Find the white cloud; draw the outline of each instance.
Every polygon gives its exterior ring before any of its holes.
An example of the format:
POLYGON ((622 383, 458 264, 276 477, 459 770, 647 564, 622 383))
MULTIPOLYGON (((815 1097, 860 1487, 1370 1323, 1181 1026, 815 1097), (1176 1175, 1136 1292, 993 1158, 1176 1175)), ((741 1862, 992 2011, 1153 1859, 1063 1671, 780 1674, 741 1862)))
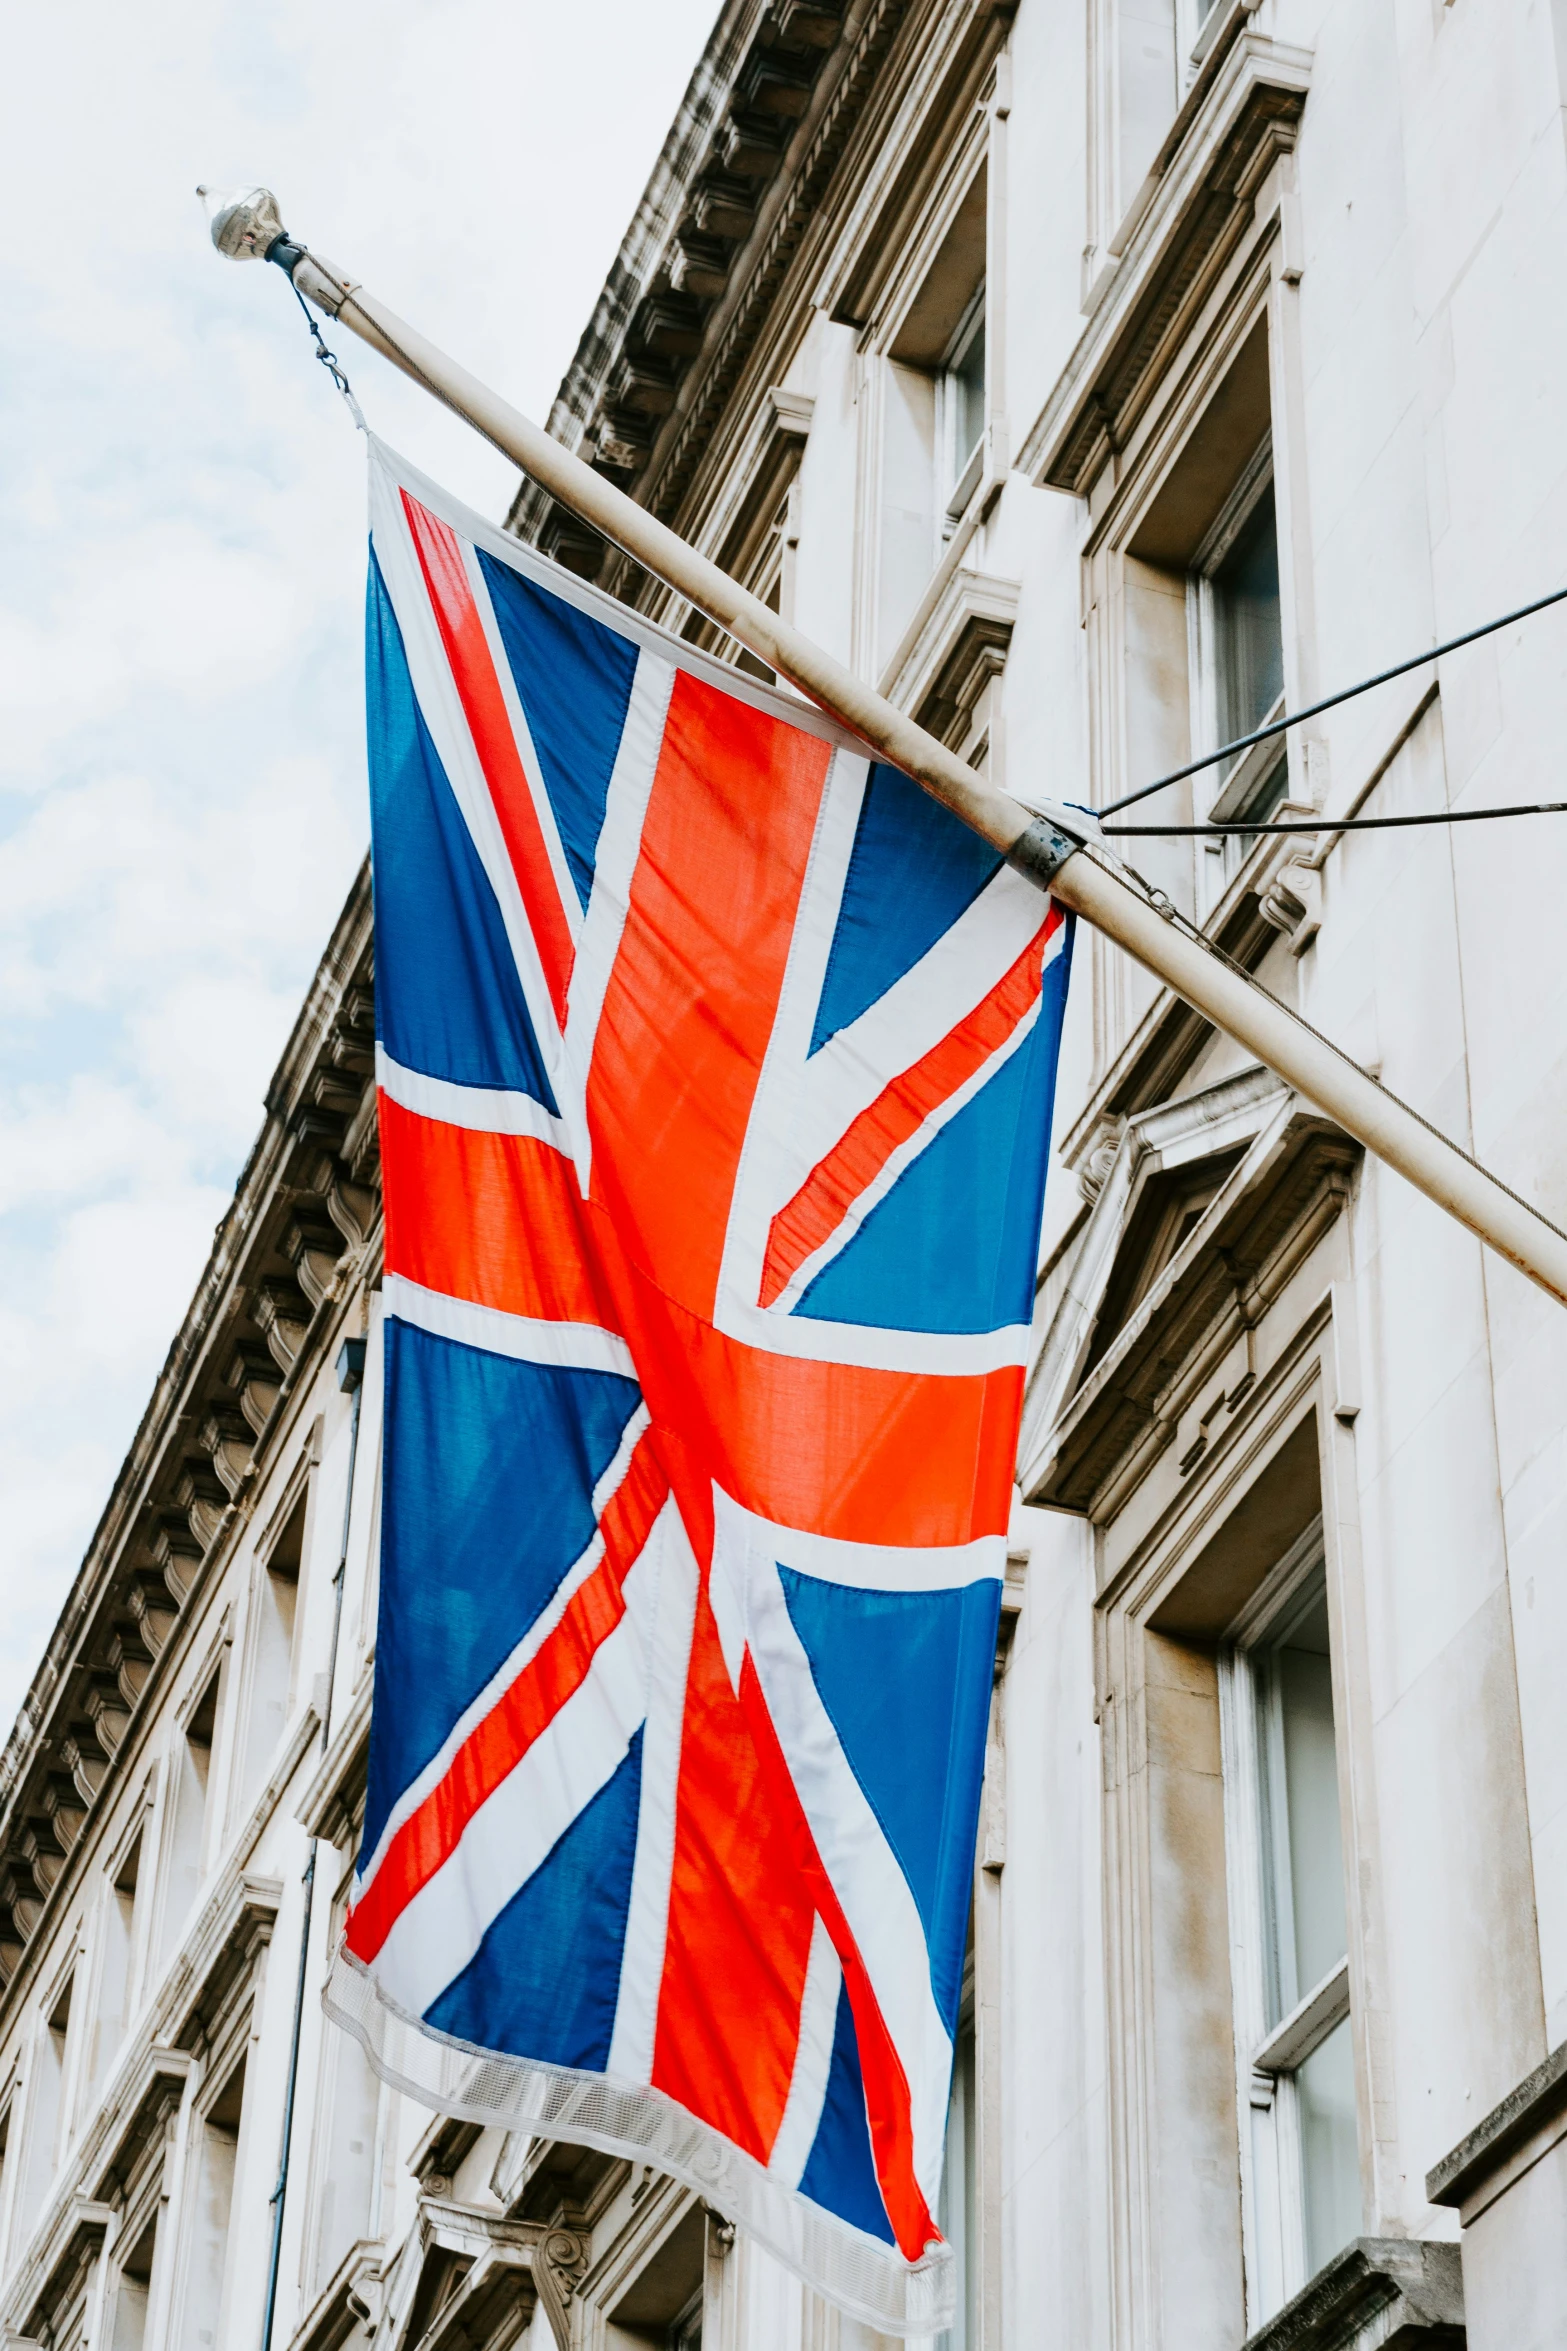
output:
MULTIPOLYGON (((7 219, 32 224, 0 253, 8 357, 0 379, 0 1485, 0 1733, 24 1690, 205 1257, 298 1001, 362 853, 365 828, 359 662, 364 552, 363 456, 278 272, 221 263, 207 244, 194 183, 272 181, 293 227, 538 414, 569 357, 706 33, 713 0, 609 1, 594 14, 588 73, 581 16, 534 0, 277 0, 266 10, 193 0, 88 1, 16 18, 0 98, 0 190, 7 219)), ((335 335, 374 427, 471 503, 498 514, 514 486, 504 461, 379 361, 335 335)))

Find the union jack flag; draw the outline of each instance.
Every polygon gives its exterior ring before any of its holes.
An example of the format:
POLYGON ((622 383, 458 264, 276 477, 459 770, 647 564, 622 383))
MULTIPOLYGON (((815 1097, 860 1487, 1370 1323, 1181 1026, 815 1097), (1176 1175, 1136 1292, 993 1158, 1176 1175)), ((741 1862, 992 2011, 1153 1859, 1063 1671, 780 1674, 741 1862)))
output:
POLYGON ((1062 913, 914 785, 815 709, 712 661, 493 530, 376 448, 368 642, 379 1097, 385 1196, 385 1387, 378 1636, 367 1805, 355 1892, 328 2002, 386 2073, 447 2110, 650 2159, 697 2187, 846 2309, 901 2333, 943 2322, 951 2262, 935 2226, 1070 930, 1062 913))

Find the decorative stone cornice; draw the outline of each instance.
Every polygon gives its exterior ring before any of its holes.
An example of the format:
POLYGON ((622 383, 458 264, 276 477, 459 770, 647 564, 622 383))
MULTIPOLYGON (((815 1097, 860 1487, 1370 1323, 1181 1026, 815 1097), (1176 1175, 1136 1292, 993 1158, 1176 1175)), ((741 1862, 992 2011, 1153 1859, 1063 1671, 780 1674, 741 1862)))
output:
POLYGON ((1116 257, 1091 296, 1090 316, 1077 345, 1018 454, 1017 467, 1040 484, 1084 495, 1106 462, 1124 445, 1169 373, 1169 359, 1252 225, 1256 197, 1275 160, 1294 147, 1309 82, 1311 55, 1244 30, 1246 11, 1236 8, 1227 39, 1215 43, 1116 239, 1116 257))
MULTIPOLYGON (((1360 1148, 1261 1071, 1211 1090, 1233 1101, 1227 1115, 1206 1118, 1202 1098, 1169 1104, 1161 1115, 1173 1126, 1184 1112, 1195 1123, 1186 1147, 1190 1165, 1204 1152, 1229 1172, 1096 1363, 1087 1350, 1131 1223, 1134 1190, 1130 1174, 1118 1189, 1115 1169, 1105 1183, 1081 1248, 1089 1260, 1096 1228, 1104 1235, 1093 1270, 1064 1296, 1033 1379, 1024 1417, 1022 1483, 1027 1499, 1102 1519, 1171 1443, 1191 1399, 1241 1332, 1254 1325, 1345 1204, 1360 1148)), ((1122 1142, 1118 1156, 1126 1165, 1147 1148, 1138 1120, 1122 1142)), ((1196 1450, 1181 1468, 1195 1467, 1196 1450)))
POLYGON ((1290 2302, 1248 2340, 1243 2351, 1393 2351, 1462 2351, 1466 2340, 1460 2256, 1457 2244, 1417 2240, 1358 2238, 1337 2255, 1290 2302))
POLYGON ((467 2265, 460 2286, 439 2301, 439 2306, 412 2337, 411 2351, 465 2351, 490 2341, 504 2320, 515 2321, 518 2332, 531 2313, 538 2293, 537 2261, 543 2231, 538 2223, 511 2218, 491 2208, 422 2195, 416 2229, 421 2271, 435 2253, 453 2256, 467 2265))
POLYGON ((87 1826, 185 1636, 196 1588, 247 1522, 256 1484, 294 1418, 294 1399, 315 1365, 379 1239, 373 1072, 374 1018, 369 863, 352 888, 269 1090, 266 1119, 214 1238, 213 1250, 0 1762, 0 2007, 16 1995, 27 1949, 71 1877, 87 1826))
POLYGON ((83 2149, 78 2170, 94 2198, 110 2203, 121 2194, 170 2111, 179 2103, 194 2062, 189 2052, 155 2042, 140 2044, 117 2078, 83 2149))
MULTIPOLYGON (((711 471, 718 430, 760 343, 776 344, 783 319, 808 317, 815 275, 779 307, 790 271, 835 207, 828 191, 873 105, 893 45, 933 47, 951 66, 945 80, 961 79, 1000 44, 1013 11, 1009 0, 962 0, 946 9, 914 0, 772 0, 772 5, 723 11, 550 415, 549 430, 663 518, 675 519, 711 471)), ((581 571, 629 594, 639 577, 623 557, 604 560, 603 544, 530 483, 521 486, 507 526, 581 571)), ((916 152, 909 167, 923 170, 928 159, 916 152)))
POLYGON ((280 1880, 231 1869, 219 1882, 185 1941, 178 1964, 161 1990, 155 2013, 157 2038, 180 2050, 198 2049, 204 2043, 238 1981, 252 1970, 259 1955, 271 1938, 283 1892, 280 1880))
POLYGON ((330 1744, 300 1796, 295 1815, 311 1835, 343 1848, 356 1838, 363 1805, 368 1757, 373 1681, 368 1675, 339 1723, 330 1744))
POLYGON ((10 2341, 32 2342, 47 2337, 54 2314, 79 2283, 83 2268, 97 2256, 115 2216, 112 2206, 78 2195, 71 2197, 14 2284, 9 2300, 10 2311, 18 2315, 7 2331, 10 2341))
POLYGON ((1426 2175, 1425 2192, 1430 2203, 1459 2209, 1466 2225, 1500 2193, 1567 2135, 1567 2043, 1561 2044, 1426 2175))
POLYGON ((984 689, 1004 668, 1016 618, 1020 589, 1015 581, 959 567, 950 574, 897 672, 884 689, 925 728, 955 747, 961 747, 984 689))

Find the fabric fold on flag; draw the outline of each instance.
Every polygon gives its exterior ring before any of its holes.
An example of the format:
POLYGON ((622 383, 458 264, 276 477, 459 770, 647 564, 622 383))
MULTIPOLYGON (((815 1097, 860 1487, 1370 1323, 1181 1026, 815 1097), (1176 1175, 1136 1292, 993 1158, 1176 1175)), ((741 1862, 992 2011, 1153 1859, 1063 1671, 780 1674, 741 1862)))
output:
POLYGON ((443 2112, 650 2162, 694 2188, 841 2308, 884 2332, 929 2334, 952 2317, 952 2259, 937 2225, 998 1618, 1071 936, 1070 920, 920 790, 820 712, 695 650, 460 508, 373 442, 367 656, 386 1338, 377 1650, 364 1831, 326 2005, 387 2079, 443 2112))

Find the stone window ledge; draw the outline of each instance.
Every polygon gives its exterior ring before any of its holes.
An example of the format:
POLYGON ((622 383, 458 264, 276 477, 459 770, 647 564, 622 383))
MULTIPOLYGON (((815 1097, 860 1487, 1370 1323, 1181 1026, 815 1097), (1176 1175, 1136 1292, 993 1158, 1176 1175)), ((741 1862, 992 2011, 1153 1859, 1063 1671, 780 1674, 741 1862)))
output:
POLYGON ((1466 2226, 1567 2133, 1567 2043, 1561 2045, 1484 2118, 1426 2177, 1426 2193, 1430 2203, 1458 2208, 1466 2226))
POLYGON ((1459 2247, 1451 2242, 1359 2237, 1331 2261, 1280 2311, 1248 2339, 1243 2351, 1395 2351, 1462 2351, 1466 2341, 1459 2247))

